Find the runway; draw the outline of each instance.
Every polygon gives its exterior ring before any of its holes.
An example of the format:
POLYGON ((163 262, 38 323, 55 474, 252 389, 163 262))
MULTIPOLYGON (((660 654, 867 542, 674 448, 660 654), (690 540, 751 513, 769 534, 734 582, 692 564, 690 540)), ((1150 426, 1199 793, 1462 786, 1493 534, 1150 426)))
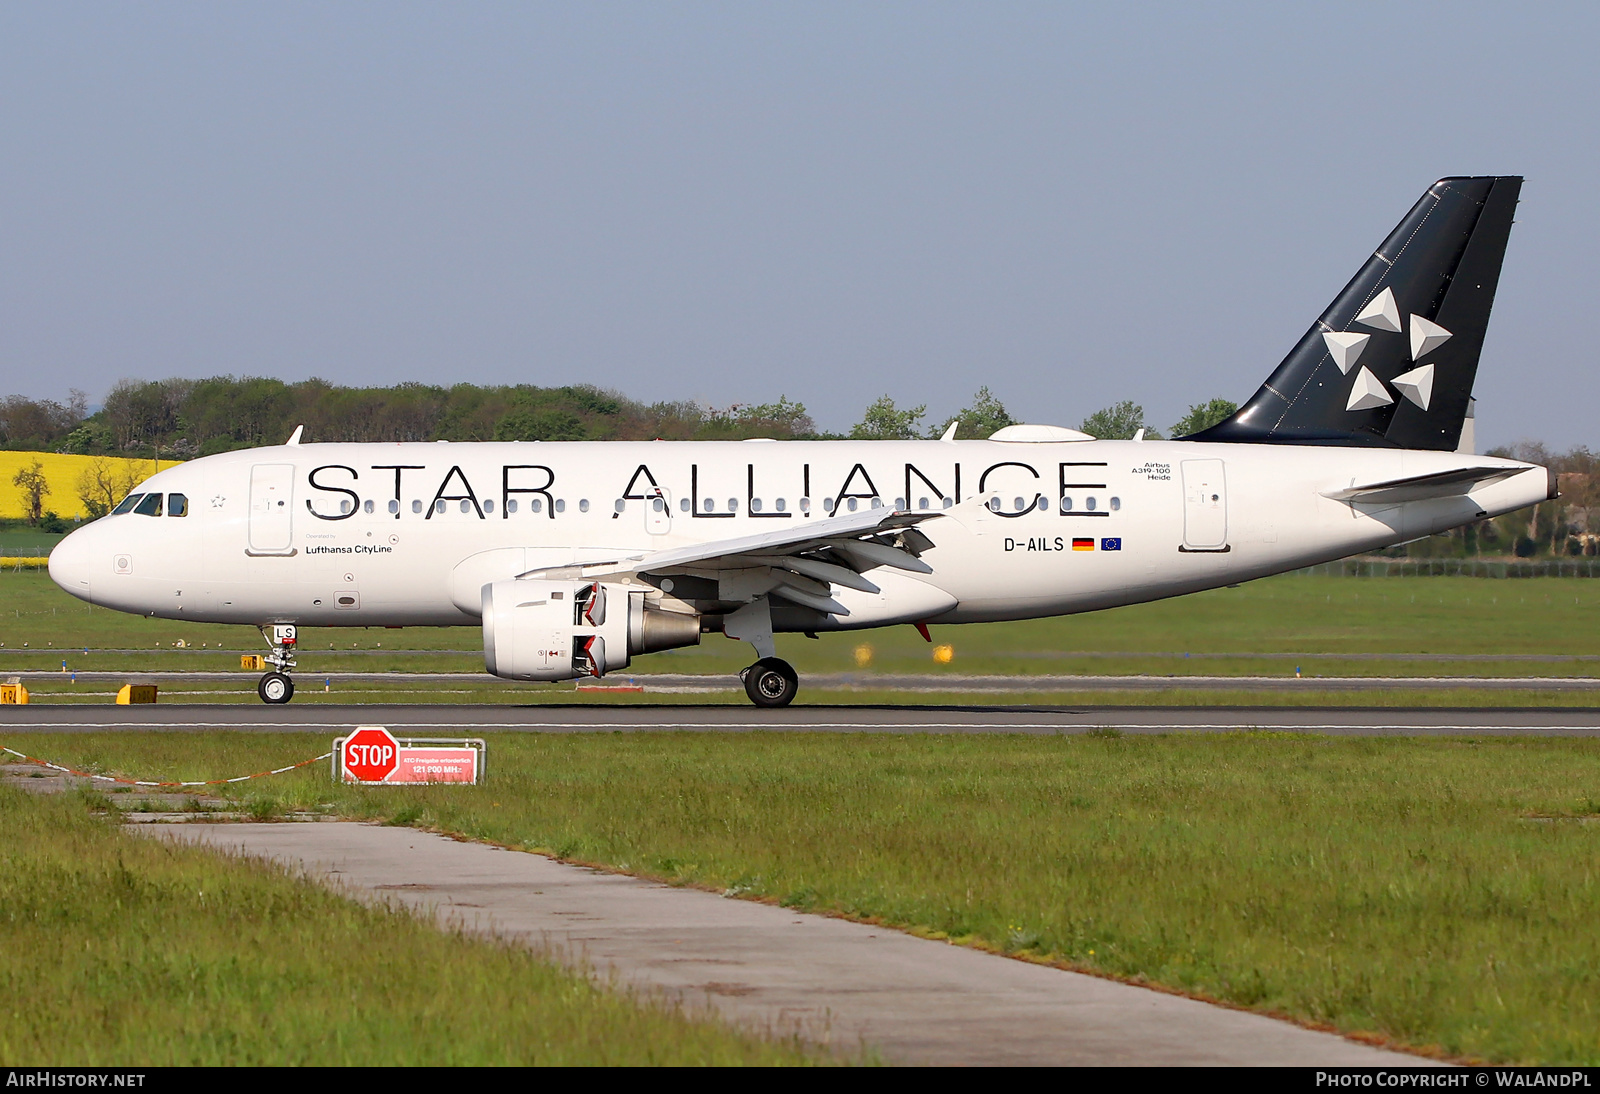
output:
POLYGON ((309 703, 270 707, 264 705, 166 704, 150 706, 80 705, 0 706, 0 730, 19 732, 175 731, 344 732, 352 726, 378 724, 414 736, 478 735, 499 732, 593 733, 598 732, 787 732, 846 733, 1072 734, 1108 729, 1131 734, 1285 731, 1344 736, 1417 736, 1468 735, 1575 737, 1600 736, 1600 708, 1117 707, 968 705, 876 706, 809 705, 764 711, 742 705, 433 705, 309 703))
MULTIPOLYGON (((1273 692, 1397 690, 1600 691, 1600 676, 1317 676, 1093 674, 1000 675, 857 672, 807 674, 801 688, 814 691, 862 691, 944 695, 1007 695, 1117 691, 1216 690, 1273 692)), ((94 684, 117 686, 130 681, 163 685, 232 682, 243 692, 252 691, 260 673, 232 671, 167 671, 145 672, 40 669, 14 674, 31 689, 44 691, 65 685, 94 684)), ((325 681, 332 685, 492 686, 515 687, 517 682, 498 679, 479 672, 300 672, 296 677, 302 687, 313 688, 325 681)), ((605 686, 622 686, 657 694, 736 693, 743 689, 735 674, 617 673, 606 677, 605 686)))

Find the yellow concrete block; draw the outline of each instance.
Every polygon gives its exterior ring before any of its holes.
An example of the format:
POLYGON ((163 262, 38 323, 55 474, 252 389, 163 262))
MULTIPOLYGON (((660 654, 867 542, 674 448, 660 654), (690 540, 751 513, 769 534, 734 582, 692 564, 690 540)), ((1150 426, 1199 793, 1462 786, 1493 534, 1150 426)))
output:
POLYGON ((0 684, 0 705, 19 704, 28 704, 30 700, 28 690, 20 683, 0 684))
POLYGON ((117 693, 116 703, 120 705, 157 703, 157 685, 126 684, 117 693))

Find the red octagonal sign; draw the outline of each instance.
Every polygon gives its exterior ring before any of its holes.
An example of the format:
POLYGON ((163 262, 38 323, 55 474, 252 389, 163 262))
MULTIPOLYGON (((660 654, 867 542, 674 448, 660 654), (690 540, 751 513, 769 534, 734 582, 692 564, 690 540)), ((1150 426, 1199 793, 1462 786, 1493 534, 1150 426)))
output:
POLYGON ((345 779, 363 782, 381 782, 394 772, 398 764, 399 745, 395 738, 383 727, 368 726, 358 728, 343 744, 342 763, 345 779))

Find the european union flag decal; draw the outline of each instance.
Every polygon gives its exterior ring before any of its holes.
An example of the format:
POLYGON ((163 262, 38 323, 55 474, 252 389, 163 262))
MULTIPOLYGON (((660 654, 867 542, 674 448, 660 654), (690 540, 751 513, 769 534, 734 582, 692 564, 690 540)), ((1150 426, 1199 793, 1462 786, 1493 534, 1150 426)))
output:
POLYGON ((1119 536, 1115 538, 1101 538, 1101 551, 1120 551, 1121 547, 1121 540, 1119 536))

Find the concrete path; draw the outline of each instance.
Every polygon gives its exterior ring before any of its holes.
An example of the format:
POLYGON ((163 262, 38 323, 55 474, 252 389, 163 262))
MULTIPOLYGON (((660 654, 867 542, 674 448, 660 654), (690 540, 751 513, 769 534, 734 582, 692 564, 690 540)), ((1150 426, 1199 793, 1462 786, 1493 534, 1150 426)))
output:
POLYGON ((1426 1066, 1430 1063, 1262 1017, 841 920, 560 864, 544 857, 398 828, 330 822, 294 824, 196 824, 139 826, 140 833, 174 841, 203 843, 285 863, 364 899, 390 899, 449 923, 546 948, 565 960, 585 960, 627 982, 695 1003, 707 1002, 729 1020, 763 1029, 793 1031, 851 1054, 868 1045, 889 1062, 919 1064, 1426 1066))

